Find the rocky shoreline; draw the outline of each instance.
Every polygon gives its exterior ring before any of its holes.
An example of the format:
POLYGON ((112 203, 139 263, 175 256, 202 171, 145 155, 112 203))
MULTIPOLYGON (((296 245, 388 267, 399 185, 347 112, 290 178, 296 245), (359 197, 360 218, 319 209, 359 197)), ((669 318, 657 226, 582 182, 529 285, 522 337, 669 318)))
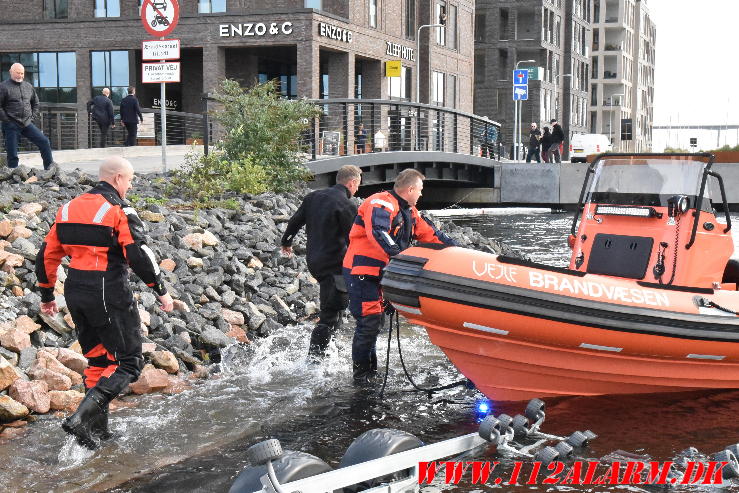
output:
MULTIPOLYGON (((307 187, 290 194, 265 193, 257 196, 229 197, 228 207, 194 210, 171 189, 169 177, 155 174, 138 176, 129 197, 148 229, 148 243, 158 257, 166 286, 175 300, 175 310, 168 314, 159 309, 155 295, 132 274, 131 280, 141 315, 146 366, 140 378, 123 394, 174 393, 185 390, 193 379, 204 379, 219 371, 221 349, 234 344, 253 344, 276 328, 313 318, 318 312, 318 283, 309 275, 305 262, 305 235, 302 231, 294 243, 295 255, 289 258, 280 255, 279 241, 290 217, 297 209, 307 187)), ((74 410, 83 396, 82 373, 86 365, 75 336, 72 320, 67 312, 63 295, 64 261, 55 291, 61 312, 53 319, 39 312, 40 295, 35 291, 35 256, 59 208, 65 202, 89 189, 96 179, 78 170, 67 173, 58 169, 43 171, 21 166, 14 170, 0 167, 0 442, 22 434, 24 426, 40 414, 57 413, 61 416, 74 410)), ((441 228, 463 245, 495 253, 515 254, 499 243, 447 221, 441 228)))

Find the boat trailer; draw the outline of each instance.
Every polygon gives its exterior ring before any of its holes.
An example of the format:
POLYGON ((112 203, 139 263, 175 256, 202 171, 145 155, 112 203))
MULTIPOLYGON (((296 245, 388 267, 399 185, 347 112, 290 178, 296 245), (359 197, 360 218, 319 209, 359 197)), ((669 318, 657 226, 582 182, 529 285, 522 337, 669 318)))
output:
POLYGON ((435 461, 447 457, 460 457, 494 444, 499 454, 510 457, 528 458, 545 464, 571 458, 574 450, 584 448, 597 436, 591 431, 576 431, 567 437, 542 433, 540 429, 546 417, 544 402, 539 399, 531 399, 523 413, 512 417, 505 414, 489 415, 482 420, 477 432, 426 445, 413 435, 399 430, 387 429, 372 429, 357 437, 347 450, 338 468, 334 469, 317 457, 302 452, 283 451, 278 439, 270 439, 253 445, 246 451, 250 465, 238 475, 229 493, 327 493, 331 492, 400 493, 419 491, 419 463, 435 461))

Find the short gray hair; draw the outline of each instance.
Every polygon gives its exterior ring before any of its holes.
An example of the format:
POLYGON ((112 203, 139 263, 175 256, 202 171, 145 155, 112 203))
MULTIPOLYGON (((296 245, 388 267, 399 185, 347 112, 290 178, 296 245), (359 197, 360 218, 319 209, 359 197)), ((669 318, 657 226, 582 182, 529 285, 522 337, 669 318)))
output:
POLYGON ((350 181, 354 179, 361 179, 362 172, 360 168, 354 165, 343 165, 338 171, 336 177, 336 182, 340 184, 345 185, 350 181))
POLYGON ((416 181, 419 180, 423 181, 425 177, 422 173, 415 169, 410 168, 401 171, 397 176, 395 180, 394 187, 395 190, 401 190, 408 187, 415 185, 416 181))

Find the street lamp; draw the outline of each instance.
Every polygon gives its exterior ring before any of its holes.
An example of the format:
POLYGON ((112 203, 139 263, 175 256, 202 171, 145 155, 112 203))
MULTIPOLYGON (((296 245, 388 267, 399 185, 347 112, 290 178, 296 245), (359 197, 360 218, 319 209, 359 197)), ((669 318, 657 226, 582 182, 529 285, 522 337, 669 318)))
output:
POLYGON ((609 101, 610 114, 609 131, 611 144, 613 150, 613 131, 612 127, 613 123, 613 98, 617 96, 619 97, 623 97, 626 95, 623 93, 617 93, 619 94, 614 94, 610 96, 609 101))
MULTIPOLYGON (((519 151, 519 143, 522 139, 521 138, 521 125, 519 121, 522 111, 520 113, 519 110, 520 102, 514 100, 514 122, 513 135, 514 155, 513 153, 514 160, 518 161, 519 151)), ((515 63, 515 69, 518 70, 519 64, 524 63, 536 63, 536 60, 521 60, 515 63)))
MULTIPOLYGON (((420 104, 420 36, 421 30, 425 28, 438 27, 442 28, 446 26, 443 24, 431 24, 427 25, 422 25, 417 29, 416 44, 416 55, 417 59, 416 68, 416 102, 420 104)), ((430 96, 429 98, 429 105, 430 103, 430 96)))
POLYGON ((555 91, 556 97, 555 114, 555 118, 559 119, 562 117, 559 113, 559 88, 558 81, 560 77, 572 77, 572 74, 556 74, 555 79, 555 91))

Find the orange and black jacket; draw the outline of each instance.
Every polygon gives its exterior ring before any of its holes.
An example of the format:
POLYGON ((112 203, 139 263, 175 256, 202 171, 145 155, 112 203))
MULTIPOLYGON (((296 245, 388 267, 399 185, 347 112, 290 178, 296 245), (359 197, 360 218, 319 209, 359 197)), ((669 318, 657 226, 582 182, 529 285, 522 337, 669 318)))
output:
POLYGON ((379 276, 391 258, 410 246, 412 241, 427 243, 443 243, 449 245, 455 245, 454 241, 436 228, 432 222, 419 214, 418 210, 410 205, 392 190, 375 194, 367 198, 360 207, 349 235, 349 246, 342 266, 355 275, 379 276))
POLYGON ((113 187, 105 182, 99 182, 94 188, 63 205, 57 213, 56 219, 38 253, 36 260, 36 273, 43 303, 54 300, 53 290, 57 279, 57 269, 65 255, 71 257, 69 275, 80 275, 87 279, 99 279, 103 281, 125 281, 128 277, 128 266, 150 287, 160 296, 166 294, 154 253, 144 242, 144 225, 134 209, 124 201, 113 187))

